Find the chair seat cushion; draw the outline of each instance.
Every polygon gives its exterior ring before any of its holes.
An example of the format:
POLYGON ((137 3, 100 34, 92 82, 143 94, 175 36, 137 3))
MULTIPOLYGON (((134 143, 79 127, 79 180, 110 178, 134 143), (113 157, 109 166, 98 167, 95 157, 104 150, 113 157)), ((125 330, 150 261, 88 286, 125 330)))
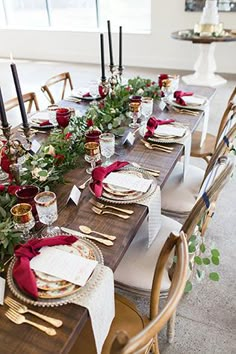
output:
POLYGON ((204 175, 204 171, 200 168, 191 164, 189 165, 187 174, 183 182, 183 162, 178 162, 175 167, 168 179, 162 190, 161 194, 161 198, 162 208, 163 213, 172 216, 177 215, 188 215, 195 203, 204 175))
POLYGON ((216 140, 216 138, 214 135, 207 133, 205 140, 201 148, 200 145, 202 132, 198 131, 195 131, 192 136, 191 152, 191 156, 198 157, 205 157, 210 156, 213 154, 216 140))
MULTIPOLYGON (((151 291, 153 277, 155 268, 159 255, 164 244, 171 231, 179 231, 182 225, 178 222, 166 216, 162 216, 162 227, 152 245, 147 249, 147 237, 137 238, 135 237, 117 268, 114 274, 115 282, 123 288, 139 293, 145 293, 151 291)), ((162 292, 167 292, 170 286, 170 281, 168 275, 167 268, 162 279, 162 292)), ((169 267, 172 263, 171 259, 167 267, 169 267)))

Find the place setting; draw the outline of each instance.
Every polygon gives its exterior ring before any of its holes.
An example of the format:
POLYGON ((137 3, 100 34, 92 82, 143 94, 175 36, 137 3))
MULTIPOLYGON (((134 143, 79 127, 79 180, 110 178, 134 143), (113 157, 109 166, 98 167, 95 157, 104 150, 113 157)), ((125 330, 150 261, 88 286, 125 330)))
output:
POLYGON ((199 95, 197 95, 192 92, 188 92, 180 91, 181 90, 177 91, 167 97, 167 102, 173 109, 174 110, 179 113, 187 113, 191 115, 193 113, 190 111, 194 111, 193 114, 196 115, 197 111, 201 110, 200 111, 205 109, 205 107, 208 103, 208 101, 206 97, 199 95))

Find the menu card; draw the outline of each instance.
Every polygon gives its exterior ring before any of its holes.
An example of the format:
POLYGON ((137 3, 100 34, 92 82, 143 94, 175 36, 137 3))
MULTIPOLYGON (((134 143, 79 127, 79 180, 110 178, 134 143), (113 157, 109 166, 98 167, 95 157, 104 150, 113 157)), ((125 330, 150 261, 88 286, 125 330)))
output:
POLYGON ((149 188, 152 183, 152 180, 141 178, 135 175, 124 173, 118 173, 112 172, 102 181, 105 183, 120 187, 145 193, 149 188))
POLYGON ((40 254, 31 259, 30 264, 31 269, 45 273, 67 281, 75 284, 81 286, 85 286, 86 282, 98 263, 97 261, 87 259, 78 255, 63 251, 54 247, 41 247, 40 254))
POLYGON ((206 98, 204 97, 199 97, 192 95, 194 96, 183 96, 183 98, 186 104, 189 105, 194 105, 198 106, 199 104, 199 106, 204 104, 205 102, 206 104, 206 98))
POLYGON ((186 130, 186 128, 184 128, 168 124, 169 125, 165 124, 167 125, 159 125, 155 130, 154 135, 156 134, 160 136, 160 135, 165 136, 172 136, 181 137, 185 134, 186 130))

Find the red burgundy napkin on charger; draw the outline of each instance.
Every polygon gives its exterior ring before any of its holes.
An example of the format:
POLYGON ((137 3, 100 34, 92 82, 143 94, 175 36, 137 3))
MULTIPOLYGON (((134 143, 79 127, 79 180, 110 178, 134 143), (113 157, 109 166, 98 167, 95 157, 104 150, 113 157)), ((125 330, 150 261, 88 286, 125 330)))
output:
POLYGON ((40 122, 39 126, 40 125, 41 126, 45 126, 52 125, 52 123, 48 120, 47 120, 40 122))
POLYGON ((89 93, 91 92, 88 92, 82 95, 84 96, 81 97, 91 97, 93 96, 89 93))
POLYGON ((149 139, 148 138, 153 136, 155 130, 158 126, 159 125, 169 124, 175 121, 176 120, 171 119, 165 120, 161 120, 154 117, 150 117, 147 123, 147 127, 146 125, 147 131, 144 136, 145 139, 149 139))
POLYGON ((107 175, 112 172, 118 170, 123 167, 130 163, 123 161, 116 161, 110 165, 106 167, 102 167, 102 166, 96 168, 92 171, 92 175, 93 181, 90 185, 90 186, 96 197, 101 197, 103 189, 103 184, 102 182, 107 175))
POLYGON ((183 98, 181 97, 186 96, 192 96, 193 94, 193 92, 176 91, 175 91, 174 94, 174 98, 176 99, 176 103, 181 104, 179 105, 185 106, 187 105, 183 98))
POLYGON ((40 254, 40 248, 45 246, 64 245, 70 245, 78 239, 74 236, 57 236, 52 238, 42 239, 35 239, 29 240, 26 244, 15 247, 15 255, 17 259, 13 269, 13 277, 17 284, 22 290, 30 295, 37 300, 38 294, 36 283, 36 279, 34 273, 30 267, 30 260, 36 255, 40 254))

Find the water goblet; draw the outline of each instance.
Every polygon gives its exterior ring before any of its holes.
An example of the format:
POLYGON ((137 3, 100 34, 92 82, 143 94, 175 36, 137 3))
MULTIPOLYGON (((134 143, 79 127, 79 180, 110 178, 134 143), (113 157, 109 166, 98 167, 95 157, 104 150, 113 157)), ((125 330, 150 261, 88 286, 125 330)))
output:
POLYGON ((84 148, 85 146, 85 160, 91 164, 91 167, 87 168, 86 171, 89 174, 91 174, 93 170, 96 166, 96 162, 100 160, 100 156, 99 143, 97 142, 86 142, 84 148))
POLYGON ((103 166, 106 166, 110 164, 110 158, 115 152, 115 138, 114 134, 110 133, 103 133, 102 135, 101 133, 99 140, 101 152, 101 155, 105 157, 106 159, 104 163, 103 162, 103 166))
POLYGON ((37 211, 35 206, 34 197, 39 193, 39 189, 37 186, 33 185, 23 185, 25 186, 21 186, 15 193, 17 200, 18 203, 26 203, 31 205, 32 207, 32 213, 33 215, 36 220, 38 219, 37 211))
POLYGON ((148 119, 151 115, 153 111, 153 99, 150 97, 144 97, 142 98, 141 111, 144 117, 144 121, 147 121, 148 119))
POLYGON ((10 211, 13 217, 13 222, 17 230, 22 231, 22 238, 25 242, 31 238, 30 231, 34 226, 35 225, 35 221, 32 212, 32 207, 30 204, 26 203, 20 203, 13 206, 10 211))
POLYGON ((60 108, 56 110, 56 119, 58 123, 58 124, 63 130, 68 126, 71 116, 71 110, 67 108, 60 108))
POLYGON ((39 221, 42 223, 47 225, 47 229, 41 233, 41 236, 44 237, 52 236, 57 234, 61 231, 59 227, 53 227, 52 224, 56 221, 58 217, 57 206, 57 200, 56 195, 54 192, 48 191, 43 191, 45 192, 38 193, 35 197, 34 199, 36 208, 38 215, 39 221))
POLYGON ((133 129, 135 129, 139 127, 140 126, 138 122, 137 122, 139 115, 140 110, 141 102, 130 102, 129 105, 130 110, 132 114, 132 122, 128 125, 133 129))

